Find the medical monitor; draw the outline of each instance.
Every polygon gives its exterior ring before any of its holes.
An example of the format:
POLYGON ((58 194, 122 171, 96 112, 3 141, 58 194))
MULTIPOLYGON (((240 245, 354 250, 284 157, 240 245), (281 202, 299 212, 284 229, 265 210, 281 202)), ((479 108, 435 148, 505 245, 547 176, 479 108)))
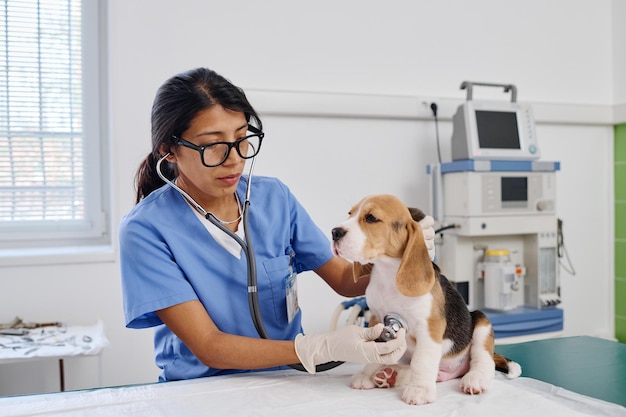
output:
POLYGON ((537 160, 540 156, 536 138, 534 118, 530 106, 525 104, 514 102, 489 102, 467 101, 459 106, 456 113, 453 117, 453 129, 451 149, 452 160, 537 160))

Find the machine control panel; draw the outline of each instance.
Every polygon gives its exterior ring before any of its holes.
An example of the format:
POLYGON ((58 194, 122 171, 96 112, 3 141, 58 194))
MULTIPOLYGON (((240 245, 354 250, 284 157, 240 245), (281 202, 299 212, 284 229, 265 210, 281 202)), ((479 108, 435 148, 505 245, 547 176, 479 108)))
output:
POLYGON ((466 171, 446 174, 443 179, 444 183, 444 195, 445 207, 444 216, 462 216, 518 215, 539 214, 554 214, 556 210, 555 172, 476 172, 466 171))

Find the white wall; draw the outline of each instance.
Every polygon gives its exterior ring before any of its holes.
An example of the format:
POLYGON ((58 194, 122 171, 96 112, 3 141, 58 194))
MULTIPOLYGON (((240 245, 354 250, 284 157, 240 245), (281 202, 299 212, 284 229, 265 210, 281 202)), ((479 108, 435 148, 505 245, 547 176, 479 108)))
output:
POLYGON ((612 10, 612 40, 613 76, 613 102, 616 106, 616 110, 615 117, 619 120, 626 121, 626 75, 626 48, 624 48, 624 41, 626 38, 626 25, 624 25, 624 16, 626 16, 626 2, 614 0, 612 10))
MULTIPOLYGON (((114 237, 120 217, 134 205, 133 175, 137 166, 150 149, 150 109, 156 88, 170 75, 197 66, 210 66, 245 89, 262 115, 267 136, 255 174, 276 175, 286 182, 325 231, 344 218, 349 206, 366 193, 393 192, 412 205, 427 207, 425 165, 436 160, 435 127, 422 101, 442 102, 440 133, 444 158, 449 155, 450 117, 454 107, 466 97, 458 87, 463 80, 517 84, 520 100, 536 104, 538 131, 544 159, 561 161, 563 170, 558 173, 558 215, 564 219, 566 244, 577 271, 576 277, 562 276, 566 334, 611 335, 613 298, 612 139, 613 105, 626 103, 623 79, 615 57, 626 45, 617 23, 626 19, 626 11, 617 0, 533 0, 510 2, 495 0, 452 1, 402 0, 391 2, 352 0, 322 0, 305 4, 286 0, 223 2, 148 0, 109 0, 109 55, 114 237), (365 108, 345 117, 362 104, 365 108)), ((0 268, 4 291, 0 305, 0 321, 5 322, 18 315, 30 321, 55 319, 83 325, 103 318, 111 345, 102 356, 102 384, 113 385, 155 381, 158 371, 153 364, 152 331, 124 329, 117 260, 113 255, 109 261, 37 266, 19 265, 0 268)), ((331 312, 341 299, 323 286, 313 274, 302 274, 299 285, 307 332, 326 330, 331 312)), ((56 367, 3 365, 0 369, 0 394, 55 390, 56 367)), ((95 363, 76 361, 68 363, 67 387, 71 389, 97 385, 95 363)), ((476 88, 475 97, 508 98, 499 91, 476 88)))

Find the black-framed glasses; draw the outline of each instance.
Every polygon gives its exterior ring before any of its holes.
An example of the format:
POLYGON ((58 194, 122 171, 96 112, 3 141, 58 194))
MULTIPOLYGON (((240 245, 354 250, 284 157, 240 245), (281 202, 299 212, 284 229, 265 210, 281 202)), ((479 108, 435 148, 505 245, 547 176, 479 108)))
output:
POLYGON ((264 132, 252 125, 248 125, 248 131, 253 133, 233 142, 216 142, 205 145, 198 146, 184 139, 174 136, 173 137, 177 140, 177 144, 200 152, 201 161, 205 167, 215 167, 224 163, 227 159, 232 149, 235 148, 240 157, 244 159, 249 159, 257 155, 260 149, 264 135, 264 132))

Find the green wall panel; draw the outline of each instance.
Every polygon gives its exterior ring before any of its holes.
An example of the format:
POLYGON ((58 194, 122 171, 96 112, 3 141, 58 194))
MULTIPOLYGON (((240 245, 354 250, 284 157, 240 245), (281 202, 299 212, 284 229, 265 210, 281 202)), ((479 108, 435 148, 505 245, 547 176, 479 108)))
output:
POLYGON ((620 298, 618 294, 622 294, 622 295, 626 294, 626 278, 617 278, 615 284, 615 291, 616 295, 615 304, 615 312, 617 316, 626 319, 626 300, 622 297, 620 298))
POLYGON ((620 342, 625 343, 626 343, 626 318, 616 318, 615 323, 615 336, 620 342))
POLYGON ((615 274, 617 278, 621 278, 626 280, 626 241, 615 241, 615 274))
POLYGON ((626 240, 626 203, 622 203, 616 202, 615 207, 615 239, 626 240))
POLYGON ((620 162, 616 161, 614 170, 615 176, 615 198, 616 202, 626 202, 626 162, 620 162))
POLYGON ((615 217, 615 241, 614 243, 615 255, 615 337, 621 342, 626 343, 626 124, 616 125, 614 132, 614 151, 615 217))
POLYGON ((615 162, 626 162, 626 124, 625 124, 615 126, 615 162))

